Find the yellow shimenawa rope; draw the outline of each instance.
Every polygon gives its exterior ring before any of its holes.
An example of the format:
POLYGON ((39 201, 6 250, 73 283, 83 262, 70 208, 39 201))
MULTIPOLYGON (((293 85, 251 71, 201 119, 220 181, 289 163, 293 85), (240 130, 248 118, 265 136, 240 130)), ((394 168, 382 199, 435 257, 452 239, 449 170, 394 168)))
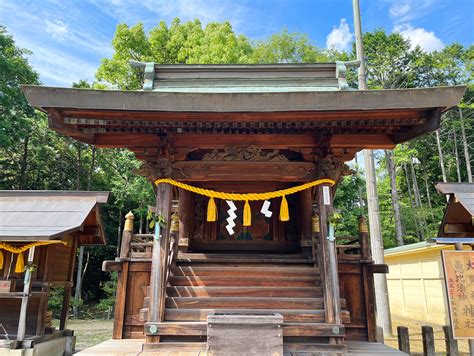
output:
POLYGON ((58 240, 49 240, 47 241, 40 241, 29 243, 19 247, 8 244, 4 242, 0 242, 0 270, 3 269, 4 259, 2 249, 18 255, 17 260, 15 267, 15 273, 22 273, 24 269, 24 259, 22 254, 26 251, 33 247, 60 243, 66 245, 66 242, 58 240))
POLYGON ((250 226, 251 222, 251 215, 249 201, 266 200, 281 197, 282 201, 280 209, 280 221, 288 221, 289 217, 288 204, 285 196, 292 194, 323 184, 328 184, 332 186, 337 182, 331 179, 321 179, 286 189, 263 193, 226 193, 197 187, 168 178, 155 180, 156 185, 166 183, 200 195, 206 196, 210 198, 208 206, 207 217, 207 221, 217 221, 217 210, 214 199, 218 198, 219 199, 239 201, 245 201, 244 210, 244 217, 243 226, 250 226))

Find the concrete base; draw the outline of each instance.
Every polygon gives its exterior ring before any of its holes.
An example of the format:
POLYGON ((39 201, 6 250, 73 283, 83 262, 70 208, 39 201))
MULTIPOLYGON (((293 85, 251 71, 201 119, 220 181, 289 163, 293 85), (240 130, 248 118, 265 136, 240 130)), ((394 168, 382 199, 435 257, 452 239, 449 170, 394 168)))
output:
POLYGON ((20 349, 0 348, 0 356, 65 356, 69 356, 73 355, 76 340, 76 336, 67 336, 63 337, 60 337, 50 340, 36 344, 32 348, 24 349, 20 349))

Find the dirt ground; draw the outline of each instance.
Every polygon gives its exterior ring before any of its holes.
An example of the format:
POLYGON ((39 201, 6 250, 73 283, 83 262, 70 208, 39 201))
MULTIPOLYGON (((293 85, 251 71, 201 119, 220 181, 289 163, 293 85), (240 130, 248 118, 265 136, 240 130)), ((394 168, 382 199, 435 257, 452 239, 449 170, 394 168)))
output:
MULTIPOLYGON (((112 338, 113 320, 68 320, 67 328, 74 330, 74 334, 76 335, 76 351, 79 351, 97 344, 112 338)), ((59 326, 59 321, 56 320, 53 324, 55 326, 59 326)))
MULTIPOLYGON (((396 316, 392 316, 392 320, 393 336, 385 336, 385 343, 391 347, 398 349, 398 343, 396 331, 397 326, 405 326, 409 328, 411 352, 414 353, 422 353, 423 349, 422 345, 421 326, 426 325, 432 326, 434 331, 435 345, 435 351, 441 354, 445 352, 446 350, 444 334, 441 325, 437 325, 427 324, 422 322, 396 316)), ((467 341, 458 341, 459 351, 467 355, 469 350, 467 341)))

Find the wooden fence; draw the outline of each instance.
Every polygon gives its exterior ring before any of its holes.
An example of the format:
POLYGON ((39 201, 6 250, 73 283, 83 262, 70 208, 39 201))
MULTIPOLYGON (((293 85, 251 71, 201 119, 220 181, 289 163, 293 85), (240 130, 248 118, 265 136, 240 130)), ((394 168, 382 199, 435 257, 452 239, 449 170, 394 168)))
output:
POLYGON ((453 337, 451 326, 443 326, 445 346, 442 350, 435 350, 435 341, 433 327, 429 326, 421 326, 421 332, 423 349, 422 353, 415 353, 411 352, 409 331, 408 327, 402 326, 398 326, 397 329, 398 346, 399 350, 411 355, 422 355, 426 356, 445 355, 452 356, 465 355, 469 355, 469 353, 460 353, 458 346, 458 342, 453 337))

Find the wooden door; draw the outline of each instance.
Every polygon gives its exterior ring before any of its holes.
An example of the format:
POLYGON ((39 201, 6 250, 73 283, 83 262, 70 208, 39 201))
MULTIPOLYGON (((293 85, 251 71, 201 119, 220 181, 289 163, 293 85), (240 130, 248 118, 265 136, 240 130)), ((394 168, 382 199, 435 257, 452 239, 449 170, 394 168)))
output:
MULTIPOLYGON (((190 240, 190 249, 197 251, 283 251, 294 252, 297 248, 297 225, 296 220, 297 196, 289 196, 288 201, 290 208, 290 215, 293 211, 294 218, 287 222, 279 221, 280 198, 271 200, 270 210, 272 211, 272 216, 268 218, 261 212, 263 201, 253 201, 249 202, 252 214, 251 225, 247 227, 243 226, 243 212, 244 202, 240 201, 234 202, 237 208, 235 221, 234 234, 230 234, 226 229, 229 206, 224 200, 215 199, 218 211, 218 217, 216 222, 207 222, 205 214, 208 198, 196 195, 194 199, 194 235, 190 240)), ((211 188, 228 192, 261 192, 282 189, 281 184, 273 184, 271 182, 264 185, 262 183, 228 185, 211 188)))

